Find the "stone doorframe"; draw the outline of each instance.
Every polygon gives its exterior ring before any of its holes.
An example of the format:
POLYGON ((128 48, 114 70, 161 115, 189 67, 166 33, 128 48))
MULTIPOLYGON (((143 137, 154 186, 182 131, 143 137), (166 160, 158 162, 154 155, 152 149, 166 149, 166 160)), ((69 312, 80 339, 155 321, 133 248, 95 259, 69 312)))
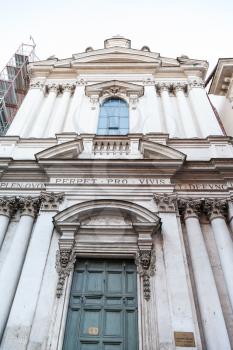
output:
POLYGON ((153 304, 150 299, 150 277, 154 275, 155 271, 155 255, 153 247, 153 236, 160 231, 160 218, 155 214, 137 204, 130 202, 118 200, 95 200, 76 204, 68 208, 57 214, 54 218, 54 224, 57 230, 61 234, 59 241, 59 248, 56 259, 56 267, 58 274, 57 295, 53 318, 54 322, 51 328, 50 333, 49 349, 61 350, 62 347, 68 307, 74 264, 77 257, 122 258, 134 258, 137 266, 138 274, 138 305, 139 349, 145 349, 144 344, 150 336, 151 332, 155 332, 155 329, 150 329, 153 323, 148 321, 156 312, 153 308, 153 304))

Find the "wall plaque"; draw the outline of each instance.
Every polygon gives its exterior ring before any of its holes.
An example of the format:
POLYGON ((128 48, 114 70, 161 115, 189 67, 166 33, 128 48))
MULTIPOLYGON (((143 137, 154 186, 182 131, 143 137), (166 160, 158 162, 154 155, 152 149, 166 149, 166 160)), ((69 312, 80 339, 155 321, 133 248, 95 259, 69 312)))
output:
POLYGON ((195 347, 195 343, 194 334, 193 332, 174 332, 175 344, 176 346, 183 347, 195 347))
POLYGON ((98 335, 99 331, 98 327, 89 327, 88 330, 88 334, 91 335, 98 335))

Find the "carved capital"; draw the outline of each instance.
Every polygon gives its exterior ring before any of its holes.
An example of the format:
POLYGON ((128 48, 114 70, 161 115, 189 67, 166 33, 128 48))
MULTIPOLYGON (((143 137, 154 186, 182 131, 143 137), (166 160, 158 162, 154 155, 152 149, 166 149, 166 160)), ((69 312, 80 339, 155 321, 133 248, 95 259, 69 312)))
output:
POLYGON ((58 280, 57 284, 56 293, 57 297, 60 298, 63 292, 66 277, 68 277, 73 268, 76 258, 76 254, 74 251, 73 247, 69 249, 58 250, 56 256, 56 268, 58 275, 58 280))
POLYGON ((136 254, 135 262, 138 268, 138 272, 141 277, 142 277, 143 281, 143 291, 145 300, 150 300, 151 293, 150 286, 150 277, 154 275, 155 273, 155 253, 153 249, 148 250, 146 249, 138 249, 137 253, 136 254))
POLYGON ((197 217, 200 215, 202 208, 202 202, 204 202, 200 199, 183 198, 179 198, 178 201, 178 208, 181 216, 184 220, 193 217, 197 217))
POLYGON ((176 205, 177 197, 175 194, 171 194, 171 195, 164 193, 166 194, 156 194, 154 195, 154 199, 158 207, 158 211, 161 212, 176 212, 176 205))
POLYGON ((40 208, 41 202, 41 197, 33 197, 29 196, 27 197, 20 197, 18 200, 18 205, 20 212, 21 216, 24 215, 35 217, 37 215, 40 208))
POLYGON ((44 87, 44 83, 43 83, 39 81, 35 82, 30 83, 30 89, 43 89, 44 87))
POLYGON ((42 201, 41 211, 57 211, 60 203, 61 203, 64 197, 64 193, 45 192, 42 192, 41 195, 41 203, 42 201))
POLYGON ((195 80, 189 80, 188 85, 190 89, 195 88, 203 88, 203 90, 205 86, 203 81, 194 79, 195 80))
POLYGON ((80 78, 82 79, 78 79, 76 82, 76 85, 80 86, 84 86, 88 83, 84 80, 86 79, 80 78))
POLYGON ((58 85, 54 83, 50 84, 49 84, 45 87, 47 88, 47 92, 53 92, 58 93, 60 89, 59 85, 58 85))
POLYGON ((210 221, 216 218, 225 218, 227 215, 228 204, 226 199, 222 199, 215 198, 211 199, 205 199, 204 206, 203 210, 208 217, 210 221))
POLYGON ((2 215, 10 217, 17 211, 18 206, 18 202, 16 197, 7 197, 3 196, 5 197, 0 197, 0 215, 2 215))
POLYGON ((172 84, 173 90, 175 93, 180 92, 178 91, 186 92, 187 86, 187 84, 182 82, 177 82, 172 84))
POLYGON ((144 86, 155 86, 155 80, 150 78, 148 78, 144 80, 143 83, 144 86))
POLYGON ((163 82, 156 84, 156 88, 158 93, 162 93, 164 91, 170 92, 172 89, 172 84, 169 82, 163 82))
POLYGON ((63 83, 60 87, 61 91, 66 92, 66 91, 71 93, 73 92, 75 87, 74 84, 66 83, 64 85, 63 83))

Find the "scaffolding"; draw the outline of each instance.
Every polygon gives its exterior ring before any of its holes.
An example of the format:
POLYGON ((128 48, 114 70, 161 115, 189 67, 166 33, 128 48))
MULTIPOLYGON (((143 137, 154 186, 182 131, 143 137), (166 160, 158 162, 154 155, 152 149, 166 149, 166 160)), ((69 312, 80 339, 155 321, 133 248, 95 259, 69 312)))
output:
POLYGON ((35 43, 31 44, 21 44, 17 51, 14 54, 4 68, 0 73, 0 136, 5 135, 21 104, 28 90, 29 86, 29 78, 27 70, 27 64, 36 60, 37 58, 35 54, 35 43))

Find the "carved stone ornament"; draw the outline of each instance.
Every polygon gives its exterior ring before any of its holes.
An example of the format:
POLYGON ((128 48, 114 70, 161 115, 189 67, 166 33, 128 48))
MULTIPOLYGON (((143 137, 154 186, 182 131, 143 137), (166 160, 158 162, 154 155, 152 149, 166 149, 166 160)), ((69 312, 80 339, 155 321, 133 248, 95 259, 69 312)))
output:
POLYGON ((44 87, 44 83, 43 83, 39 81, 35 82, 32 82, 30 85, 30 89, 43 89, 44 87))
POLYGON ((200 215, 201 214, 203 201, 202 199, 183 198, 179 198, 178 201, 178 207, 181 217, 184 219, 191 217, 196 217, 200 215))
POLYGON ((41 196, 37 197, 33 197, 30 196, 26 197, 19 197, 18 202, 18 207, 20 211, 21 216, 24 215, 26 215, 34 217, 37 215, 40 208, 41 203, 42 199, 41 196))
POLYGON ((41 195, 41 203, 42 201, 41 211, 57 211, 60 203, 61 203, 64 197, 64 193, 45 192, 42 192, 41 195))
POLYGON ((187 88, 187 84, 183 82, 175 82, 177 83, 173 83, 172 86, 174 92, 176 93, 180 91, 185 92, 186 92, 187 88))
POLYGON ((84 86, 88 83, 84 80, 86 79, 80 78, 82 79, 78 79, 76 82, 76 85, 80 86, 84 86))
POLYGON ((188 83, 189 87, 192 88, 203 88, 204 90, 205 85, 203 81, 194 79, 195 80, 190 80, 188 83))
POLYGON ((156 89, 158 93, 160 93, 164 91, 166 91, 171 92, 172 90, 172 83, 170 82, 161 82, 156 84, 156 89))
POLYGON ((2 215, 10 217, 17 211, 18 205, 18 201, 16 197, 10 197, 2 196, 4 197, 0 197, 0 215, 2 215))
POLYGON ((114 86, 107 89, 104 89, 101 95, 101 96, 105 96, 107 95, 111 96, 115 96, 126 95, 127 94, 127 90, 123 88, 116 86, 114 86))
POLYGON ((156 194, 154 195, 154 199, 158 207, 158 211, 161 212, 176 212, 176 206, 177 196, 174 194, 168 194, 164 193, 166 194, 156 194))
POLYGON ((138 272, 141 277, 142 277, 143 281, 143 291, 144 297, 146 301, 150 300, 151 293, 150 286, 150 277, 154 275, 155 273, 155 253, 153 249, 149 250, 141 250, 139 248, 136 254, 135 262, 138 268, 138 272))
POLYGON ((73 246, 72 249, 70 249, 58 250, 56 254, 56 268, 58 275, 58 281, 56 291, 56 295, 59 299, 60 298, 63 292, 66 277, 68 277, 73 268, 76 258, 76 254, 73 249, 73 246))
POLYGON ((75 86, 74 84, 66 83, 65 84, 61 84, 60 87, 61 91, 65 92, 66 91, 72 93, 74 90, 75 86))
POLYGON ((52 92, 59 93, 57 92, 61 90, 60 89, 59 85, 58 85, 54 83, 46 85, 46 91, 48 92, 52 92))
POLYGON ((204 213, 208 216, 209 220, 212 220, 216 218, 225 218, 227 215, 228 204, 226 199, 222 199, 214 198, 212 199, 205 199, 204 206, 203 211, 204 209, 204 213))

